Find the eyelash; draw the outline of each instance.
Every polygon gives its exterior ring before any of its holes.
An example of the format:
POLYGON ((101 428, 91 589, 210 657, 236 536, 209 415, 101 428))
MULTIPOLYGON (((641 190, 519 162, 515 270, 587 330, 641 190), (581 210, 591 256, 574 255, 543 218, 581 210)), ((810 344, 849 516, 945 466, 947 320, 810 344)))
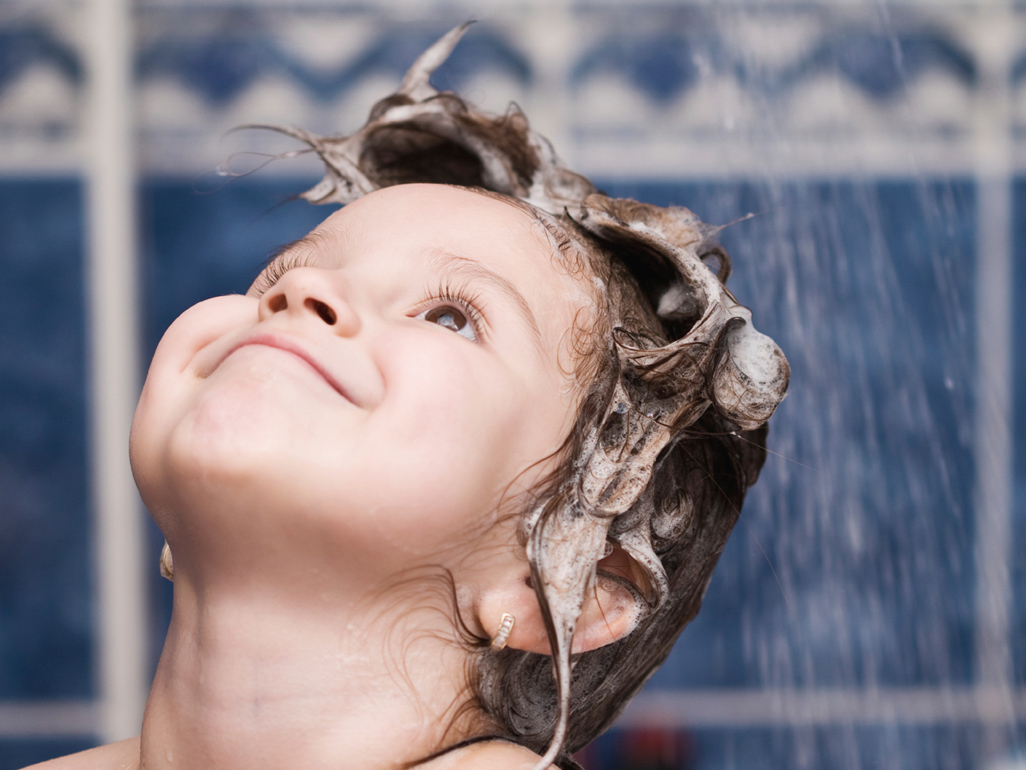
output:
MULTIPOLYGON (((435 291, 429 287, 424 292, 429 298, 424 304, 436 306, 446 303, 454 305, 465 314, 478 338, 483 339, 487 325, 479 306, 483 303, 480 295, 472 291, 466 286, 452 283, 447 280, 435 291)), ((294 252, 284 252, 273 256, 257 278, 258 296, 267 292, 290 271, 309 264, 308 255, 294 252)))
POLYGON ((483 314, 479 308, 483 303, 479 294, 473 292, 466 286, 452 283, 445 281, 438 290, 426 289, 425 293, 430 298, 424 303, 427 309, 445 304, 451 304, 464 313, 478 338, 484 339, 487 325, 483 314))

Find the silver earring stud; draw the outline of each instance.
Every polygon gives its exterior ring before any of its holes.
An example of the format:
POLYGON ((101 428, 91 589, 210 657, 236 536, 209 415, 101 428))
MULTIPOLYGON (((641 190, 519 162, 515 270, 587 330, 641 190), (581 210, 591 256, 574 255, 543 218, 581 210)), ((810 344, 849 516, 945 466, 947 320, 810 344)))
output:
POLYGON ((515 622, 515 616, 509 613, 504 613, 501 620, 498 630, 492 639, 490 644, 491 648, 497 651, 506 647, 515 622))

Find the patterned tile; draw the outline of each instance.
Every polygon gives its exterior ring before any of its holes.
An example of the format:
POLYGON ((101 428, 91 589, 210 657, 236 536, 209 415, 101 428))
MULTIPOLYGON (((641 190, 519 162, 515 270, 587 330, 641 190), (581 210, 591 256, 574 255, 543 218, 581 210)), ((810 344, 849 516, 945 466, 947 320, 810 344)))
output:
POLYGON ((86 453, 86 406, 81 187, 76 181, 0 180, 0 268, 4 277, 0 284, 0 699, 92 696, 93 617, 86 453))

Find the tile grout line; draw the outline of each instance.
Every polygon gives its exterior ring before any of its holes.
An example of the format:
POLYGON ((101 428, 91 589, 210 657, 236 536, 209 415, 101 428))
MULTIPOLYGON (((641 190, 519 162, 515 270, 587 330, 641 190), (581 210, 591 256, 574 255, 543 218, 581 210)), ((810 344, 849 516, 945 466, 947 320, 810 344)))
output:
MULTIPOLYGON (((909 725, 970 724, 1004 724, 1009 717, 1009 706, 1016 721, 1026 721, 1026 687, 1009 691, 998 687, 982 693, 979 687, 967 686, 956 688, 936 687, 763 690, 751 688, 661 691, 640 694, 629 706, 615 727, 619 729, 646 728, 672 729, 732 727, 770 727, 893 724, 909 725)), ((0 737, 20 737, 35 736, 70 737, 94 735, 100 719, 100 707, 93 701, 0 701, 0 737)))
POLYGON ((976 679, 981 686, 1010 686, 1012 675, 1010 644, 1011 556, 1011 389, 1009 380, 1011 370, 1010 295, 1011 270, 1009 237, 1003 232, 1011 229, 1011 180, 990 178, 979 181, 979 227, 977 308, 976 315, 980 375, 977 388, 976 427, 976 552, 977 592, 976 679))
POLYGON ((90 700, 62 700, 48 701, 0 701, 0 737, 24 738, 29 737, 50 737, 67 738, 72 737, 95 738, 99 732, 101 707, 98 702, 90 700))
POLYGON ((982 693, 979 687, 943 688, 939 686, 879 689, 763 690, 725 689, 666 691, 640 695, 630 704, 617 724, 619 728, 660 728, 664 729, 860 725, 938 725, 955 723, 1003 726, 1010 716, 1020 721, 1026 720, 1026 687, 1009 692, 999 687, 982 693))
POLYGON ((138 392, 138 288, 136 265, 134 135, 131 89, 132 6, 129 0, 93 0, 82 7, 87 21, 87 133, 86 157, 88 244, 88 330, 91 400, 91 481, 96 609, 96 687, 100 708, 97 730, 100 740, 111 741, 139 734, 145 694, 145 606, 141 560, 142 527, 141 508, 129 467, 127 445, 132 412, 138 392))
POLYGON ((1003 703, 1005 720, 995 719, 982 738, 982 758, 1002 755, 1007 745, 1007 726, 1015 721, 1013 669, 1010 634, 1012 541, 1011 328, 1012 145, 1008 77, 1017 46, 1013 8, 1009 2, 995 2, 990 7, 991 14, 977 29, 976 51, 981 67, 980 107, 976 116, 977 163, 976 322, 977 372, 974 449, 976 477, 974 494, 976 595, 975 600, 974 676, 982 711, 988 701, 997 708, 1003 703))

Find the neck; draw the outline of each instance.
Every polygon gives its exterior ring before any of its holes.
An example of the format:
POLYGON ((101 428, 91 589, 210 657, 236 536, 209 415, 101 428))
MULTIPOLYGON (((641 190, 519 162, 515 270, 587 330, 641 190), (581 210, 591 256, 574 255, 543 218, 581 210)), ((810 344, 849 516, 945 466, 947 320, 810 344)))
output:
POLYGON ((142 766, 145 770, 217 767, 222 770, 300 767, 312 769, 340 767, 397 768, 467 736, 468 724, 450 726, 457 707, 468 698, 464 685, 466 653, 454 638, 450 605, 441 600, 424 604, 425 596, 441 599, 420 585, 418 608, 400 590, 383 598, 380 591, 353 592, 340 600, 338 590, 285 595, 278 586, 256 585, 217 589, 210 580, 199 586, 176 574, 174 613, 146 710, 141 739, 142 766))

